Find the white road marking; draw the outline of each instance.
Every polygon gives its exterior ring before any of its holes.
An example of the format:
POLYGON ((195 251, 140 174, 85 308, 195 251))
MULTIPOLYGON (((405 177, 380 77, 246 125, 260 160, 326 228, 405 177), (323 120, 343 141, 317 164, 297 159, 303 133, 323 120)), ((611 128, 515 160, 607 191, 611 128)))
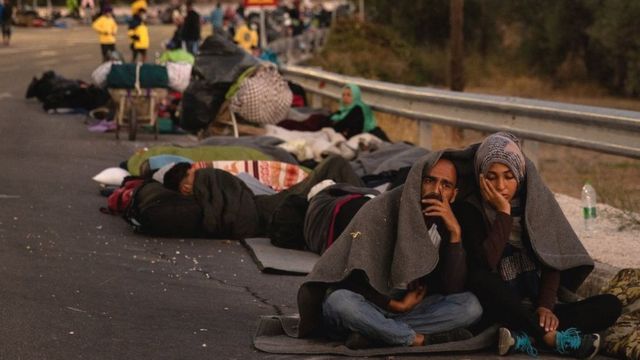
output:
POLYGON ((54 50, 43 50, 34 56, 38 58, 46 57, 50 57, 55 56, 59 54, 59 52, 54 50))
POLYGON ((0 199, 16 199, 21 197, 18 195, 14 195, 0 194, 0 199))

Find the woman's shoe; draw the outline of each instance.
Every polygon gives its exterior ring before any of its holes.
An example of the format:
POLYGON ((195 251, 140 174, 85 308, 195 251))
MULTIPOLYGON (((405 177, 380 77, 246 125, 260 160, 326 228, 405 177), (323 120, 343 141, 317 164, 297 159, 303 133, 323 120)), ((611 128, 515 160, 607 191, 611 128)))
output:
POLYGON ((557 331, 556 336, 556 351, 561 354, 570 356, 579 359, 591 359, 598 353, 600 346, 600 334, 588 334, 582 335, 576 328, 570 328, 562 331, 557 331))
POLYGON ((527 334, 523 332, 513 332, 513 335, 510 330, 506 328, 499 328, 498 349, 498 355, 503 356, 515 352, 522 352, 534 357, 536 357, 538 353, 537 349, 532 345, 531 340, 527 334))

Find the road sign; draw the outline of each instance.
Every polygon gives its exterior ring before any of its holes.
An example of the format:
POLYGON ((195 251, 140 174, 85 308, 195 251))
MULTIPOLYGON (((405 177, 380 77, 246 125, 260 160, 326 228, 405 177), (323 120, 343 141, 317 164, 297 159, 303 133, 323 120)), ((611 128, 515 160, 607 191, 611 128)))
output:
POLYGON ((244 5, 245 7, 256 6, 277 6, 277 0, 244 0, 244 5))

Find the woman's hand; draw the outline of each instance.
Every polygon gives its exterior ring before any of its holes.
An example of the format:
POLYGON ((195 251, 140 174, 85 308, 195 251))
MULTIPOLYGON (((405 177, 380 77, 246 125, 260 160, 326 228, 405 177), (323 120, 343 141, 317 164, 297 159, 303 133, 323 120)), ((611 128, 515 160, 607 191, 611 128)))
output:
POLYGON ((480 174, 479 181, 479 185, 482 197, 486 201, 498 211, 508 214, 510 214, 511 208, 510 202, 498 192, 493 186, 490 181, 485 178, 483 174, 480 174))
POLYGON ((401 301, 393 300, 390 301, 388 307, 391 312, 400 313, 404 313, 410 311, 423 300, 426 294, 426 288, 424 285, 420 285, 411 290, 408 290, 404 297, 401 301))
POLYGON ((549 309, 544 307, 538 307, 536 311, 538 315, 539 319, 539 325, 547 332, 553 331, 557 330, 559 324, 559 320, 555 314, 549 309))

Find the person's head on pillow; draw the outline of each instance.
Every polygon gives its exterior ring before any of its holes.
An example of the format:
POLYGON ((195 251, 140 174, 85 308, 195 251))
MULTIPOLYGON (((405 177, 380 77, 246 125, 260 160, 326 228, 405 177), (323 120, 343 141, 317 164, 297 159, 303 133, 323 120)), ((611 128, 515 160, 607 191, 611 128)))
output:
POLYGON ((163 183, 165 187, 171 190, 180 192, 185 195, 190 195, 193 191, 193 185, 195 178, 195 170, 190 163, 184 162, 180 162, 175 164, 172 168, 165 173, 163 183))

